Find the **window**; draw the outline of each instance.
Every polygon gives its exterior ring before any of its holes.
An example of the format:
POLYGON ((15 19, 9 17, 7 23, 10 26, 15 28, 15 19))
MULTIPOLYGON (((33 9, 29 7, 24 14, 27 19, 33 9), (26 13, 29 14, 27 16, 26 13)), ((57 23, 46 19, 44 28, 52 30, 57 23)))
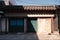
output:
POLYGON ((24 23, 23 19, 11 19, 10 22, 10 26, 23 26, 24 24, 24 23))
POLYGON ((17 26, 22 26, 23 24, 23 20, 17 20, 17 26))
POLYGON ((10 25, 12 26, 16 26, 16 20, 10 20, 10 25))

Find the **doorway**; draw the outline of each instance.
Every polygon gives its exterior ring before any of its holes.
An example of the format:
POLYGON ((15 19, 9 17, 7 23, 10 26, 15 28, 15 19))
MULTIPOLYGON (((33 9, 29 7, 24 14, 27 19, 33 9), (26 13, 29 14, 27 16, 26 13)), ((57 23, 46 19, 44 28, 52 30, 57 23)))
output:
POLYGON ((10 18, 9 21, 9 32, 14 32, 15 33, 20 32, 24 32, 24 19, 20 18, 10 18))
POLYGON ((37 18, 28 18, 27 21, 27 32, 36 32, 37 30, 37 18))

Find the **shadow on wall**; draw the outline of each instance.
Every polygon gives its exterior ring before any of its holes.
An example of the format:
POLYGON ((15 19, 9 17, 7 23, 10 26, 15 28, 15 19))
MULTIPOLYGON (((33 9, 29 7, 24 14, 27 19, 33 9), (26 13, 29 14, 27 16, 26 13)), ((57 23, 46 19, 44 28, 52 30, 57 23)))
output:
POLYGON ((60 17, 59 15, 58 24, 59 33, 60 35, 60 17))
MULTIPOLYGON (((59 35, 60 33, 60 20, 58 25, 59 35)), ((59 19, 60 19, 60 18, 59 17, 59 19)))
MULTIPOLYGON (((13 39, 14 38, 17 39, 21 37, 24 38, 24 40, 39 40, 38 35, 35 33, 36 31, 35 27, 37 27, 36 25, 34 25, 36 23, 36 18, 34 18, 32 19, 32 18, 28 18, 28 20, 27 20, 27 33, 24 34, 20 32, 19 34, 19 30, 17 29, 17 26, 10 26, 11 27, 11 31, 13 31, 14 33, 12 33, 10 34, 10 37, 8 36, 8 38, 10 38, 13 39), (17 33, 15 33, 16 32, 16 29, 17 29, 17 33), (12 34, 14 35, 12 36, 12 34), (13 37, 13 38, 11 38, 11 37, 13 37), (16 35, 18 35, 16 36, 16 35), (34 23, 34 24, 33 23, 34 23), (15 29, 14 29, 15 28, 15 29), (21 34, 20 34, 21 33, 21 34), (24 36, 23 36, 24 35, 24 36)), ((5 38, 7 37, 6 35, 5 38)), ((10 19, 11 20, 11 19, 10 19)), ((13 19, 12 20, 13 20, 13 19)), ((15 20, 15 19, 14 19, 15 20)), ((19 27, 18 27, 19 28, 19 27)), ((9 35, 9 34, 8 34, 9 35)))
POLYGON ((57 31, 58 31, 58 16, 59 15, 55 14, 54 21, 54 30, 57 31))
MULTIPOLYGON (((39 40, 38 35, 36 34, 37 28, 36 28, 37 26, 36 26, 36 21, 38 19, 34 18, 34 19, 32 19, 30 18, 30 19, 28 18, 28 20, 27 20, 27 33, 22 35, 22 36, 19 36, 22 37, 23 36, 23 39, 25 37, 25 39, 31 39, 31 40, 39 40), (32 33, 30 34, 30 33, 32 33), (23 35, 24 35, 24 36, 23 35)), ((5 8, 5 11, 6 13, 10 13, 10 12, 14 14, 14 13, 17 13, 18 12, 19 13, 19 12, 23 12, 24 10, 23 6, 8 6, 5 8), (8 10, 9 9, 9 10, 8 10)), ((16 28, 14 30, 13 27, 12 28, 13 30, 11 30, 15 32, 16 28)), ((16 35, 16 33, 14 34, 14 33, 12 33, 10 35, 13 34, 13 35, 16 35)), ((5 31, 7 31, 7 26, 6 26, 6 30, 5 31)), ((18 37, 15 37, 15 38, 18 38, 18 37)), ((15 27, 17 27, 16 25, 15 27)), ((17 18, 17 17, 14 17, 17 18)), ((6 23, 7 24, 7 22, 6 23)), ((21 33, 21 32, 20 32, 21 33)))
POLYGON ((58 25, 59 33, 60 35, 60 12, 58 15, 58 25))
POLYGON ((59 35, 60 33, 60 5, 56 6, 57 10, 58 20, 58 25, 59 35))

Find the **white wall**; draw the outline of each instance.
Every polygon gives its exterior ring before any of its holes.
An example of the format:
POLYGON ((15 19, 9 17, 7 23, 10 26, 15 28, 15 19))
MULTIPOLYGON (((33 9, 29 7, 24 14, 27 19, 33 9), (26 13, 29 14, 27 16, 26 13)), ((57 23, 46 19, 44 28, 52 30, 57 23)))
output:
POLYGON ((6 19, 4 18, 2 18, 1 21, 1 25, 2 29, 1 27, 2 32, 5 32, 5 23, 6 19))
POLYGON ((38 20, 38 29, 37 34, 46 34, 51 33, 51 18, 38 18, 37 22, 38 20))

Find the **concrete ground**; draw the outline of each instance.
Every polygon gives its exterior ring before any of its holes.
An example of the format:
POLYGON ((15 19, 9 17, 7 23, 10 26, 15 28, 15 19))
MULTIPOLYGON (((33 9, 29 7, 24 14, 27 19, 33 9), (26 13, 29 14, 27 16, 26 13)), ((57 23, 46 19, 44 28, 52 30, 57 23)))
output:
POLYGON ((0 35, 0 40, 60 40, 60 35, 56 34, 47 35, 43 34, 38 35, 34 33, 28 33, 22 34, 24 33, 20 33, 16 34, 8 34, 0 35))

